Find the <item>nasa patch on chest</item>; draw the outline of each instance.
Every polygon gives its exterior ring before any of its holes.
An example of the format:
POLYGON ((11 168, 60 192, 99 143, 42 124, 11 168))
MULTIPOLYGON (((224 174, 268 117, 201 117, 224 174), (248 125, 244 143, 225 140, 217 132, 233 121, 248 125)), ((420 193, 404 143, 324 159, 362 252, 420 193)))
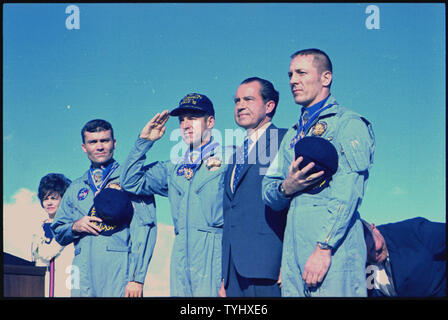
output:
POLYGON ((326 122, 322 121, 319 121, 313 126, 312 131, 312 135, 315 136, 322 136, 325 132, 326 131, 328 126, 326 122))
POLYGON ((89 192, 89 189, 84 187, 83 188, 79 190, 77 197, 78 201, 82 201, 82 200, 86 199, 87 196, 89 192))

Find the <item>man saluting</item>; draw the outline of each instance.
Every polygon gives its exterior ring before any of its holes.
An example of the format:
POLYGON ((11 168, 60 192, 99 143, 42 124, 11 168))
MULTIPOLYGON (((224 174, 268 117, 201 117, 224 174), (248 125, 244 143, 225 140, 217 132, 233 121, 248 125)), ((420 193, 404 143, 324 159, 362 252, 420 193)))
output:
POLYGON ((128 191, 140 195, 149 195, 158 194, 169 198, 175 233, 175 239, 172 252, 170 272, 170 292, 172 296, 218 296, 221 277, 221 249, 223 218, 222 213, 223 181, 224 164, 219 156, 221 145, 214 141, 211 132, 215 122, 213 103, 204 94, 190 93, 181 100, 178 107, 170 112, 166 110, 158 114, 146 124, 124 164, 124 173, 121 179, 123 188, 128 191), (169 115, 178 117, 183 141, 187 144, 188 148, 183 157, 175 161, 161 161, 145 166, 146 154, 157 140, 164 135, 169 115))

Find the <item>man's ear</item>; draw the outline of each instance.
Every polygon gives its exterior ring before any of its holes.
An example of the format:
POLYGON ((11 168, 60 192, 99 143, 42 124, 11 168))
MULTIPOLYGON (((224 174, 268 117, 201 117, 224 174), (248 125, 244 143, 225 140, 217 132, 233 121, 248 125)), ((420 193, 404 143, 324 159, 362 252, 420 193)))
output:
POLYGON ((273 100, 269 100, 266 104, 266 114, 269 115, 275 110, 275 102, 273 100))
POLYGON ((206 125, 207 129, 211 129, 213 128, 215 123, 215 119, 214 116, 208 116, 206 121, 206 125))
POLYGON ((327 70, 327 71, 322 72, 321 77, 321 81, 323 86, 327 87, 330 86, 330 85, 332 81, 332 72, 327 70))

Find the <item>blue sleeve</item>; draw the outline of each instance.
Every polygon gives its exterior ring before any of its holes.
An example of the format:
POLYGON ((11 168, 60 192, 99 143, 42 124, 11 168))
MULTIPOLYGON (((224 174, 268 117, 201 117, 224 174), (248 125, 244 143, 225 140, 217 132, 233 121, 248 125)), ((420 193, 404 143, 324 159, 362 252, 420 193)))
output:
POLYGON ((286 149, 289 143, 287 138, 285 137, 280 145, 279 150, 275 157, 273 161, 270 165, 267 171, 265 176, 262 181, 262 196, 264 203, 276 211, 280 211, 285 209, 289 207, 291 199, 284 196, 278 190, 279 186, 286 178, 289 168, 287 164, 291 163, 292 159, 288 159, 288 154, 286 149))
POLYGON ((146 154, 152 146, 154 142, 139 138, 138 138, 133 147, 122 168, 121 181, 121 187, 128 192, 139 195, 152 195, 157 194, 163 196, 168 196, 168 185, 167 181, 168 175, 168 162, 155 162, 149 165, 144 165, 146 158, 146 154))
POLYGON ((418 238, 424 247, 435 256, 440 255, 446 251, 446 223, 433 222, 421 217, 413 219, 417 224, 417 226, 415 234, 418 238))
POLYGON ((339 131, 338 142, 335 146, 338 151, 339 158, 338 171, 333 177, 330 183, 330 199, 327 205, 327 209, 329 212, 327 223, 323 226, 321 234, 317 236, 316 241, 324 242, 333 247, 337 246, 346 233, 348 227, 352 221, 353 215, 362 202, 368 176, 368 172, 373 163, 373 156, 375 147, 375 143, 372 128, 359 118, 351 118, 343 124, 339 131))
POLYGON ((149 264, 155 247, 157 234, 156 208, 155 207, 154 197, 146 197, 134 202, 134 215, 130 225, 131 251, 129 257, 129 264, 128 281, 133 281, 141 283, 144 283, 149 264))
POLYGON ((84 216, 82 213, 77 210, 73 203, 72 196, 74 188, 72 183, 66 191, 62 199, 58 209, 51 227, 54 232, 56 241, 62 246, 65 246, 71 243, 76 239, 80 238, 82 234, 72 230, 73 224, 84 216))

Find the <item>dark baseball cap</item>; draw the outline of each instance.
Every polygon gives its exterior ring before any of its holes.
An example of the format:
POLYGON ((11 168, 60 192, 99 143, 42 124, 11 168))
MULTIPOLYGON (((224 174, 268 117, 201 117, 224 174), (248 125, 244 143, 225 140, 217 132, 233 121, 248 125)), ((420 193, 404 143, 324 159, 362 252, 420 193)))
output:
POLYGON ((197 113, 206 114, 214 116, 215 112, 214 111, 213 104, 210 99, 206 96, 202 94, 194 93, 190 93, 180 100, 178 107, 172 110, 170 113, 171 116, 179 116, 185 113, 197 113))
POLYGON ((133 212, 133 208, 132 204, 128 195, 125 191, 119 190, 112 188, 106 188, 96 195, 94 199, 94 204, 97 214, 106 224, 111 225, 121 226, 129 224, 132 217, 133 212))
POLYGON ((318 186, 312 186, 305 191, 312 193, 317 193, 327 187, 332 177, 336 173, 338 166, 338 154, 336 149, 332 143, 325 138, 314 136, 307 136, 298 141, 295 146, 295 155, 296 159, 301 155, 303 159, 299 166, 300 171, 302 169, 311 162, 315 164, 309 173, 316 173, 323 170, 325 174, 321 177, 321 181, 326 181, 318 186))

